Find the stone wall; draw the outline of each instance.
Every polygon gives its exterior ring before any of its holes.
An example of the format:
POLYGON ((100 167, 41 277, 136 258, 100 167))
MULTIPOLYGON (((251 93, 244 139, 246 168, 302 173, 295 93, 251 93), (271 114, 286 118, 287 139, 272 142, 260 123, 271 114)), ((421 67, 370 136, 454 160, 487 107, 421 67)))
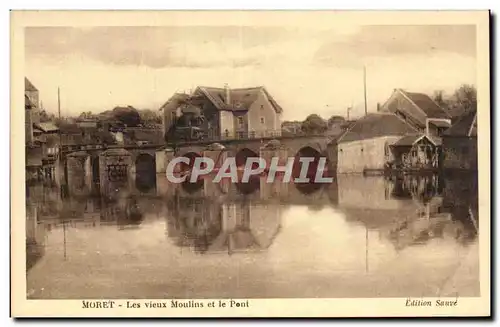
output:
POLYGON ((127 151, 123 149, 111 149, 101 153, 99 159, 101 194, 113 198, 117 195, 124 192, 126 193, 130 192, 131 188, 135 179, 135 169, 131 169, 134 165, 132 159, 132 155, 127 151))
MULTIPOLYGON (((386 147, 400 140, 401 136, 386 136, 384 137, 374 138, 356 141, 341 143, 337 145, 338 157, 336 169, 337 173, 362 173, 366 169, 374 169, 383 170, 386 162, 386 147)), ((393 158, 389 158, 391 161, 393 158)))
POLYGON ((155 155, 156 169, 156 173, 159 174, 165 174, 168 162, 170 162, 173 158, 174 154, 174 150, 170 148, 164 148, 166 149, 161 149, 157 151, 156 151, 155 155))
POLYGON ((89 194, 91 189, 91 177, 90 156, 87 152, 82 151, 69 154, 66 161, 68 178, 68 190, 71 195, 80 196, 84 196, 89 194))

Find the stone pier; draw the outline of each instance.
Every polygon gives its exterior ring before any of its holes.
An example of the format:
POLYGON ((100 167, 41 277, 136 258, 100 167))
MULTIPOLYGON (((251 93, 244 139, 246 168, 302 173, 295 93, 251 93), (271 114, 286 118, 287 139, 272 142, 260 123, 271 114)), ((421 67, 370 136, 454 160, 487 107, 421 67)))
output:
POLYGON ((90 157, 88 153, 84 151, 80 151, 69 154, 66 161, 67 166, 68 190, 70 195, 79 196, 85 196, 89 194, 91 189, 91 176, 90 157))
POLYGON ((155 154, 156 170, 156 174, 165 174, 168 163, 175 157, 174 151, 171 147, 168 147, 157 150, 155 154))
POLYGON ((277 140, 272 140, 265 145, 265 146, 260 148, 260 157, 264 159, 266 163, 266 170, 269 169, 271 162, 272 158, 277 157, 278 159, 278 166, 285 166, 287 162, 288 156, 288 149, 284 146, 277 140))
POLYGON ((110 149, 101 153, 99 157, 100 185, 101 194, 111 198, 115 198, 122 193, 128 194, 131 192, 131 188, 135 179, 135 171, 130 152, 124 149, 110 149))

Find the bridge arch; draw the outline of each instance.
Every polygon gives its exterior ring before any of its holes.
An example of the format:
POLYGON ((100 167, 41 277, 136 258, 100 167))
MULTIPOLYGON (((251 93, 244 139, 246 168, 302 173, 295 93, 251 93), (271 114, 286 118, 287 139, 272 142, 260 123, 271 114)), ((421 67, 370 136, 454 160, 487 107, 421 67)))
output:
MULTIPOLYGON (((247 159, 251 157, 259 157, 259 154, 258 154, 254 151, 248 148, 243 148, 236 153, 235 157, 236 165, 237 167, 241 167, 245 166, 247 159)), ((255 162, 254 166, 258 166, 257 162, 256 164, 255 162)))
POLYGON ((198 178, 197 181, 191 183, 188 177, 181 185, 182 189, 188 194, 193 194, 203 189, 204 185, 204 179, 198 178))
POLYGON ((92 186, 94 190, 98 193, 100 190, 100 160, 99 156, 92 156, 90 164, 91 164, 92 178, 92 186))
POLYGON ((259 176, 250 176, 248 182, 240 182, 236 183, 236 188, 239 193, 243 195, 249 195, 254 193, 255 192, 260 190, 260 186, 261 180, 259 176))
POLYGON ((156 186, 156 161, 154 156, 148 153, 141 153, 137 155, 135 162, 136 170, 136 186, 138 190, 144 192, 148 191, 156 186))
POLYGON ((304 195, 311 195, 319 191, 325 185, 318 183, 314 183, 316 182, 312 181, 308 183, 299 183, 295 184, 295 186, 300 193, 304 195))
POLYGON ((202 155, 200 153, 191 151, 182 155, 181 157, 185 157, 188 158, 189 162, 188 163, 182 162, 178 165, 180 165, 180 167, 179 171, 183 172, 187 172, 192 170, 196 158, 202 157, 202 155))
POLYGON ((301 172, 302 164, 299 160, 302 158, 313 158, 314 160, 309 163, 307 174, 306 176, 311 179, 314 179, 315 177, 320 158, 322 157, 321 153, 316 149, 310 146, 304 146, 298 150, 294 157, 293 176, 295 178, 299 177, 301 172))

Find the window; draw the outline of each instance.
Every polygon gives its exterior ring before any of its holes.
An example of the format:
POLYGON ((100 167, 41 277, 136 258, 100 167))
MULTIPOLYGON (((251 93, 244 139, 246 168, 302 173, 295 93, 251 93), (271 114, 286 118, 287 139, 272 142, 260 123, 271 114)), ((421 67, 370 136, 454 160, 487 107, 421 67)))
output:
POLYGON ((260 108, 262 111, 264 109, 264 105, 261 105, 260 108))
POLYGON ((238 117, 238 123, 240 126, 243 125, 243 118, 242 117, 238 117))
POLYGON ((263 124, 265 123, 265 121, 264 117, 260 117, 260 123, 263 124))

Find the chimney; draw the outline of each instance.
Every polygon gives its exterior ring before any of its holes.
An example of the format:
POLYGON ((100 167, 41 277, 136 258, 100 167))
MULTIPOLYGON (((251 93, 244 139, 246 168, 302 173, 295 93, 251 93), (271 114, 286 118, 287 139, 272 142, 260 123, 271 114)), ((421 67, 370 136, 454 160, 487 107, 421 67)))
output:
POLYGON ((380 109, 380 104, 381 103, 377 102, 377 112, 380 111, 381 107, 380 109))
POLYGON ((228 84, 226 84, 228 83, 224 84, 225 97, 225 101, 226 105, 230 105, 230 100, 231 102, 230 95, 230 89, 228 84))

